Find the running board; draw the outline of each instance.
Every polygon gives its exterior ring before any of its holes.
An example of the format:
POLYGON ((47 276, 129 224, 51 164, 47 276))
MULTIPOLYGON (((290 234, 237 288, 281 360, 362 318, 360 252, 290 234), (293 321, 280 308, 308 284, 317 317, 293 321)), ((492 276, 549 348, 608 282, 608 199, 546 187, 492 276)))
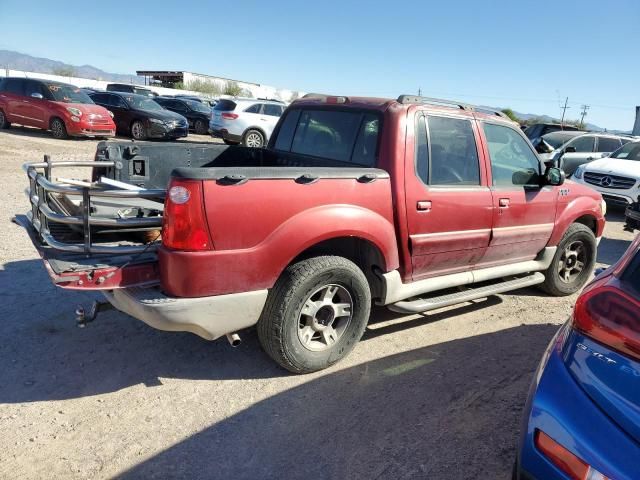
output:
POLYGON ((534 274, 485 286, 445 295, 427 298, 419 298, 411 301, 405 300, 386 306, 392 311, 400 313, 420 313, 445 307, 489 296, 538 284, 545 282, 545 276, 539 272, 534 273, 534 274))

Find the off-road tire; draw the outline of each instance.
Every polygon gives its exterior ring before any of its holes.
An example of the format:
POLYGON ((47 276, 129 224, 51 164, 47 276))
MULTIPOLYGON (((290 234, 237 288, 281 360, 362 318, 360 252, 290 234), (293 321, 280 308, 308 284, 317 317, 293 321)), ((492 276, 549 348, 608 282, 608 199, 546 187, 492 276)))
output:
POLYGON ((50 129, 53 137, 57 139, 67 139, 68 135, 64 121, 56 117, 50 120, 50 129))
POLYGON ((371 295, 367 280, 363 272, 352 262, 346 258, 334 256, 321 256, 304 260, 289 266, 282 274, 269 294, 265 307, 257 326, 259 340, 266 353, 282 367, 294 373, 308 373, 324 369, 334 364, 343 358, 352 350, 363 334, 369 318, 371 306, 371 295), (344 331, 334 344, 321 351, 312 351, 305 347, 298 333, 302 309, 312 293, 326 285, 337 285, 349 292, 352 302, 351 317, 344 331))
POLYGON ((0 109, 0 129, 9 129, 11 125, 11 123, 7 120, 3 110, 0 109))
POLYGON ((540 288, 550 295, 557 296, 565 296, 573 294, 582 288, 589 279, 593 270, 595 264, 597 252, 597 247, 595 235, 587 226, 577 223, 573 223, 567 230, 559 243, 553 259, 548 269, 544 272, 545 276, 545 282, 540 285, 540 288), (560 270, 560 265, 564 251, 575 242, 580 242, 585 250, 584 266, 579 274, 570 282, 566 282, 561 279, 560 270))
POLYGON ((139 120, 135 120, 131 125, 130 132, 133 139, 137 140, 142 141, 147 139, 147 134, 146 129, 143 122, 139 120))
POLYGON ((208 127, 204 121, 200 120, 196 120, 194 127, 195 133, 201 135, 206 135, 208 131, 208 127))
POLYGON ((265 143, 265 139, 263 134, 259 130, 253 129, 249 129, 251 130, 246 131, 243 137, 242 144, 247 147, 256 148, 260 148, 264 147, 265 143))

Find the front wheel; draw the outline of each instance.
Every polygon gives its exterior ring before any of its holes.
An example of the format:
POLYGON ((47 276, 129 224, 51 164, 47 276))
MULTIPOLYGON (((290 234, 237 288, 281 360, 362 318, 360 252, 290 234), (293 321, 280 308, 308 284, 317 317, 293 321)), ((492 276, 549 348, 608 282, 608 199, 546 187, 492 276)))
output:
POLYGON ((364 273, 352 262, 345 258, 333 256, 322 256, 301 261, 288 267, 278 280, 269 294, 268 300, 258 324, 258 334, 261 345, 268 355, 285 369, 295 373, 307 373, 327 368, 346 356, 362 336, 369 318, 371 303, 370 289, 364 273))
POLYGON ((545 272, 545 282, 540 285, 543 290, 554 296, 564 296, 573 294, 583 287, 591 275, 596 261, 597 247, 595 235, 589 228, 582 224, 574 223, 567 230, 559 244, 551 264, 545 272))
POLYGON ((7 119, 3 111, 4 110, 0 110, 0 129, 6 129, 10 128, 11 124, 7 119))
POLYGON ((50 129, 54 138, 59 139, 64 139, 68 138, 68 134, 64 123, 60 118, 55 118, 51 120, 50 129))

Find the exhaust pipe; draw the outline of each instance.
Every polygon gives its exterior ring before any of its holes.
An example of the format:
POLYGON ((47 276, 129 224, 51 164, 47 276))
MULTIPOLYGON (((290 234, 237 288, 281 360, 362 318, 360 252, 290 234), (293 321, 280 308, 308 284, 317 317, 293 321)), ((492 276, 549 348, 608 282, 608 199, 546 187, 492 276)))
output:
POLYGON ((225 335, 229 343, 232 347, 236 347, 240 345, 242 341, 241 340, 240 336, 236 333, 229 333, 225 335))

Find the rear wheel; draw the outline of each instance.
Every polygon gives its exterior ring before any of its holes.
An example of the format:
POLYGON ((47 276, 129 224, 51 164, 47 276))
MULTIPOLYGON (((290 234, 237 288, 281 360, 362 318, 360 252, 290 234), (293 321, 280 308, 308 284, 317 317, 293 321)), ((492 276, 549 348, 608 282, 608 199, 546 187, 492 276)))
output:
POLYGON ((247 131, 244 136, 243 141, 244 146, 252 148, 260 148, 264 146, 264 136, 260 131, 251 129, 247 131))
POLYGON ((567 230, 559 244, 551 264, 545 272, 545 282, 540 285, 543 290, 554 296, 564 296, 573 294, 583 287, 591 275, 595 264, 597 249, 595 235, 589 228, 582 224, 574 223, 567 230))
POLYGON ((66 128, 66 126, 62 120, 58 118, 53 118, 50 123, 50 129, 54 138, 59 139, 64 139, 68 138, 68 134, 66 128))
POLYGON ((371 305, 371 297, 368 283, 364 274, 354 263, 342 257, 322 256, 301 261, 288 267, 278 280, 270 293, 258 326, 258 334, 261 345, 268 355, 284 368, 295 373, 307 373, 327 368, 347 355, 361 337, 368 321, 371 305))
POLYGON ((146 129, 142 121, 137 120, 132 123, 131 128, 131 136, 136 140, 145 140, 147 137, 146 129))
POLYGON ((11 124, 7 119, 3 111, 4 110, 0 110, 0 129, 6 129, 10 128, 11 124))
POLYGON ((205 122, 201 120, 197 120, 195 123, 194 128, 196 133, 201 135, 205 135, 207 132, 208 128, 205 122))

